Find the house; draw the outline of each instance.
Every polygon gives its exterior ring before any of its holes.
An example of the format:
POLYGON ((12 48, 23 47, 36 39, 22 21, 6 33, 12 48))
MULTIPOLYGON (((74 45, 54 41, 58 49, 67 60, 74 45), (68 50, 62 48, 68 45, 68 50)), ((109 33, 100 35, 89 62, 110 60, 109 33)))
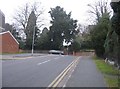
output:
POLYGON ((15 53, 19 52, 19 43, 18 42, 10 32, 11 31, 8 31, 0 33, 0 53, 15 53))
POLYGON ((11 33, 10 31, 5 31, 5 17, 4 13, 0 10, 0 53, 14 53, 19 52, 19 43, 18 42, 11 33))
POLYGON ((5 31, 4 27, 5 29, 5 16, 1 10, 0 11, 0 32, 5 31))

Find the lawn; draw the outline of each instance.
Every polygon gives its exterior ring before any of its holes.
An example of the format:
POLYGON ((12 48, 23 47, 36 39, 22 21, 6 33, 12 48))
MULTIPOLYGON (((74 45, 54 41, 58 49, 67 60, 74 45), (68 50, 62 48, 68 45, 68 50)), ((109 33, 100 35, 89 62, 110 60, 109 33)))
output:
POLYGON ((110 65, 106 63, 105 63, 103 59, 97 57, 93 57, 93 58, 95 61, 97 68, 103 73, 104 77, 104 79, 105 79, 107 84, 108 84, 109 87, 118 87, 118 74, 119 74, 117 69, 110 65))

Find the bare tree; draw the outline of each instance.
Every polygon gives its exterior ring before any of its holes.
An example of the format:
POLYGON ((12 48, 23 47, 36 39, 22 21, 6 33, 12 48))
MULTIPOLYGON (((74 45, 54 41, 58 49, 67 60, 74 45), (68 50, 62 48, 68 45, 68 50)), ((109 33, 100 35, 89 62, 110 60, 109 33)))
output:
POLYGON ((15 17, 13 17, 16 22, 16 24, 17 24, 25 30, 27 26, 28 22, 28 19, 31 12, 34 11, 37 18, 37 19, 36 23, 38 28, 42 26, 44 24, 42 23, 43 19, 41 17, 44 11, 42 7, 41 9, 41 3, 35 2, 31 5, 28 3, 26 3, 23 7, 18 9, 17 11, 16 9, 16 12, 14 16, 15 17))
POLYGON ((90 8, 91 9, 87 12, 92 16, 89 18, 94 19, 96 20, 94 21, 95 23, 100 21, 100 18, 106 13, 110 15, 111 11, 110 6, 108 0, 100 0, 96 2, 94 3, 96 4, 88 4, 88 5, 90 8))
POLYGON ((45 24, 43 24, 43 20, 44 20, 42 16, 44 12, 44 10, 41 6, 41 3, 35 2, 34 2, 32 6, 30 7, 32 7, 31 10, 34 11, 37 18, 37 22, 36 23, 38 28, 39 28, 45 24))

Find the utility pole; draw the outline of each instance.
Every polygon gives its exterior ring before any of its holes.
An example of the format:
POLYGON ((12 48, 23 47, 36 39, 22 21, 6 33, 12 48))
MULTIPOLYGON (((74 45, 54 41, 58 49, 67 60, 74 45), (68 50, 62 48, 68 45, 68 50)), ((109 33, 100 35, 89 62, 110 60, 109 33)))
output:
POLYGON ((36 25, 35 24, 33 32, 33 36, 32 47, 32 55, 33 57, 34 49, 34 44, 35 32, 36 25))

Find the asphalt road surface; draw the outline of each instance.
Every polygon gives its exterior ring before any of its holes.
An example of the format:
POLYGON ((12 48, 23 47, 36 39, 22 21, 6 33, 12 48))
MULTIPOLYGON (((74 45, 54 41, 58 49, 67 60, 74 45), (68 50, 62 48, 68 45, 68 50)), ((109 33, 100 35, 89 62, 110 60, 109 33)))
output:
MULTIPOLYGON (((45 87, 49 86, 58 75, 72 62, 77 58, 73 56, 55 55, 44 55, 42 56, 32 56, 26 57, 21 60, 7 60, 2 62, 2 86, 5 87, 45 87)), ((106 85, 102 75, 97 69, 95 64, 91 58, 89 57, 80 57, 79 60, 80 60, 74 71, 71 76, 68 80, 65 86, 68 87, 106 87, 106 85)))
POLYGON ((61 72, 76 58, 72 56, 55 55, 48 55, 46 56, 29 57, 28 58, 21 60, 11 60, 3 61, 2 68, 3 69, 2 74, 3 81, 2 86, 5 87, 47 87, 61 72))

